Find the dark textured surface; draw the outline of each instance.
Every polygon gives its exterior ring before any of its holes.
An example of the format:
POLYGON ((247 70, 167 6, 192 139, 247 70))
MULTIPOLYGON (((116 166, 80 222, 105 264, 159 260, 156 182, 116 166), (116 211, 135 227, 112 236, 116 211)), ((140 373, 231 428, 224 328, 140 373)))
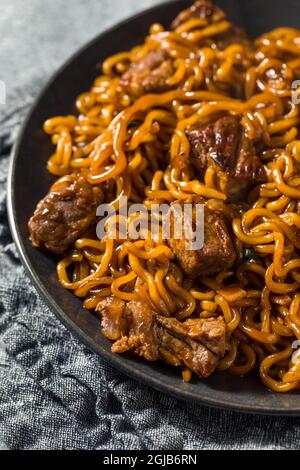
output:
MULTIPOLYGON (((1 13, 0 32, 4 33, 5 40, 1 46, 0 59, 6 66, 1 69, 0 79, 5 80, 8 90, 8 104, 0 107, 0 153, 0 339, 1 343, 0 364, 0 432, 9 448, 44 449, 70 448, 83 449, 131 449, 274 448, 298 448, 299 436, 299 420, 283 418, 261 418, 211 410, 180 402, 144 387, 118 373, 77 342, 46 307, 29 282, 20 264, 7 227, 7 216, 5 206, 5 190, 9 150, 24 113, 49 73, 80 45, 105 26, 128 14, 125 4, 134 10, 134 2, 122 1, 123 11, 116 7, 121 2, 92 0, 82 3, 77 0, 72 0, 72 10, 68 7, 70 3, 57 0, 51 2, 29 0, 25 3, 18 0, 7 2, 0 0, 1 13)), ((155 3, 139 1, 138 8, 155 3)))

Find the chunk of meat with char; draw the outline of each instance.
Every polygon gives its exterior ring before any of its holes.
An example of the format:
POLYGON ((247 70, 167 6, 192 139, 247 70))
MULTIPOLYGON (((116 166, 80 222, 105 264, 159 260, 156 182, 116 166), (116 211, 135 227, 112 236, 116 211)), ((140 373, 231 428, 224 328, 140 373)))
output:
POLYGON ((167 82, 167 80, 174 74, 172 60, 167 50, 152 50, 143 59, 138 62, 131 63, 128 70, 122 75, 120 83, 123 89, 130 95, 136 97, 149 93, 159 93, 165 91, 169 88, 167 82))
POLYGON ((109 339, 115 341, 121 337, 123 333, 128 331, 128 319, 125 313, 125 302, 117 297, 109 297, 99 303, 95 311, 101 312, 102 318, 101 322, 103 335, 109 339))
POLYGON ((149 361, 162 360, 174 366, 186 366, 201 377, 208 377, 215 369, 220 358, 224 356, 227 347, 226 338, 226 327, 223 318, 206 320, 192 319, 182 323, 173 318, 165 318, 157 315, 145 302, 137 301, 126 302, 114 297, 111 297, 99 303, 96 310, 102 314, 103 334, 110 339, 116 340, 112 347, 112 351, 116 353, 123 353, 128 352, 143 357, 149 361))
POLYGON ((137 301, 132 301, 127 303, 114 297, 112 297, 102 302, 97 306, 97 310, 103 315, 102 324, 103 329, 102 331, 105 336, 116 341, 112 347, 112 351, 116 353, 122 353, 130 351, 137 355, 141 356, 149 361, 153 361, 157 360, 159 356, 158 351, 158 345, 156 335, 156 331, 154 327, 155 321, 155 317, 153 313, 146 303, 137 301))
POLYGON ((127 331, 127 336, 124 336, 113 345, 112 351, 116 353, 123 353, 127 351, 131 351, 135 354, 143 357, 149 361, 156 361, 159 357, 158 344, 155 325, 155 315, 146 303, 138 301, 128 302, 125 308, 125 314, 129 327, 127 331))
POLYGON ((210 1, 206 0, 197 0, 192 6, 185 10, 181 12, 173 22, 171 26, 172 30, 176 30, 183 24, 192 19, 200 19, 207 20, 207 24, 211 24, 216 23, 224 19, 225 15, 223 11, 218 7, 213 5, 210 1))
MULTIPOLYGON (((204 246, 200 249, 189 249, 189 243, 183 238, 177 239, 171 231, 171 238, 167 241, 177 260, 187 276, 193 279, 203 276, 210 276, 231 268, 235 261, 236 255, 232 240, 227 227, 226 222, 222 214, 210 210, 205 206, 203 201, 197 199, 193 202, 194 206, 192 216, 192 223, 196 225, 195 204, 202 203, 204 206, 204 246)), ((171 209, 171 228, 173 228, 174 221, 173 206, 171 209)))
POLYGON ((82 177, 74 177, 67 187, 57 190, 52 191, 38 204, 34 214, 30 220, 28 225, 30 234, 30 239, 35 247, 40 248, 44 248, 56 254, 61 255, 65 253, 76 240, 85 234, 95 221, 96 211, 98 205, 102 199, 102 191, 98 188, 94 188, 82 177))
POLYGON ((193 340, 201 342, 205 346, 212 352, 222 357, 224 356, 227 349, 226 334, 226 326, 223 317, 206 319, 191 319, 187 320, 183 323, 179 322, 176 318, 170 318, 160 316, 156 317, 160 325, 168 330, 172 334, 174 334, 180 338, 189 338, 193 340))
POLYGON ((211 165, 215 169, 220 183, 220 188, 228 197, 229 201, 235 201, 242 200, 250 189, 255 185, 263 182, 267 179, 261 159, 257 155, 254 143, 247 138, 237 116, 225 116, 212 123, 205 127, 196 128, 186 133, 191 146, 190 157, 191 155, 191 162, 202 178, 206 169, 211 165))
POLYGON ((181 364, 186 366, 200 377, 205 378, 209 377, 213 373, 219 362, 219 357, 206 348, 204 345, 187 337, 183 340, 170 334, 168 330, 161 328, 163 329, 158 329, 158 338, 162 347, 174 356, 181 364))

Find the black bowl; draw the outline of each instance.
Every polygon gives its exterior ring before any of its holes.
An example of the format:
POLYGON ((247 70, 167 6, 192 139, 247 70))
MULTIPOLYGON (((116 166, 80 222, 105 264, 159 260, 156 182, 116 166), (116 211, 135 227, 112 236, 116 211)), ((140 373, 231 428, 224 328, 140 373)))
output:
MULTIPOLYGON (((32 248, 28 238, 27 223, 35 208, 36 204, 46 193, 53 180, 46 170, 46 162, 52 150, 49 139, 42 131, 43 122, 49 117, 74 112, 74 103, 77 96, 83 91, 88 89, 99 72, 99 64, 107 57, 122 50, 127 49, 142 41, 152 23, 159 22, 168 25, 179 11, 192 2, 181 1, 167 2, 144 12, 122 23, 102 34, 82 49, 55 74, 36 101, 22 129, 12 155, 8 186, 8 208, 12 233, 22 260, 35 285, 51 309, 72 332, 91 349, 121 371, 142 382, 156 389, 183 399, 191 400, 200 404, 252 413, 289 415, 300 416, 300 396, 292 393, 282 394, 271 393, 262 385, 257 375, 243 378, 220 374, 216 374, 206 381, 195 380, 188 384, 183 383, 177 370, 159 363, 151 364, 131 357, 112 355, 110 342, 101 335, 99 320, 94 314, 84 310, 80 301, 59 285, 56 275, 56 258, 32 248)), ((235 22, 246 29, 250 35, 255 36, 280 25, 299 26, 300 4, 297 0, 244 0, 239 3, 235 0, 224 0, 218 2, 235 22)))

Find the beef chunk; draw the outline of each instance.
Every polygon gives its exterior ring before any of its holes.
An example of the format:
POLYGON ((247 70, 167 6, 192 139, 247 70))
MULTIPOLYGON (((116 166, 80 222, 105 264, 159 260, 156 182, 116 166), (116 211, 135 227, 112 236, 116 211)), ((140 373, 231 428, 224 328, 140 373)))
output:
POLYGON ((172 61, 167 50, 160 50, 158 51, 151 51, 140 61, 136 63, 132 63, 127 71, 123 75, 121 79, 121 85, 126 92, 132 96, 137 97, 149 93, 159 93, 168 90, 167 80, 173 75, 173 68, 172 61))
POLYGON ((88 230, 95 220, 96 209, 102 198, 102 194, 99 188, 94 188, 82 177, 74 178, 66 188, 50 192, 37 206, 35 213, 29 222, 30 239, 35 247, 48 249, 54 253, 60 255, 64 254, 69 247, 88 230))
POLYGON ((136 355, 141 356, 150 361, 155 361, 159 358, 158 345, 155 326, 155 314, 145 302, 133 301, 127 303, 113 296, 99 303, 96 310, 102 314, 102 333, 109 339, 117 341, 112 345, 112 352, 119 353, 131 352, 136 355))
POLYGON ((191 319, 182 323, 173 318, 167 318, 157 315, 145 302, 137 301, 125 302, 113 296, 99 303, 97 309, 102 315, 103 334, 110 339, 116 340, 112 347, 112 352, 121 353, 129 352, 151 361, 160 360, 177 367, 185 365, 201 377, 208 377, 214 370, 220 358, 224 356, 227 347, 225 322, 222 318, 205 320, 191 319))
MULTIPOLYGON (((199 250, 192 250, 188 249, 188 244, 185 239, 176 239, 171 237, 168 243, 173 252, 186 275, 193 279, 203 276, 210 276, 232 267, 236 259, 236 255, 232 241, 227 228, 226 223, 222 215, 216 212, 209 210, 205 205, 204 210, 204 246, 199 250)), ((172 216, 171 218, 171 228, 173 225, 172 216)))
POLYGON ((173 22, 171 27, 174 31, 183 24, 188 21, 195 18, 203 19, 207 20, 208 24, 212 24, 220 21, 225 18, 224 12, 219 8, 215 6, 208 0, 198 0, 189 8, 181 12, 173 22))
POLYGON ((165 361, 171 364, 175 364, 179 361, 201 377, 207 378, 215 369, 219 361, 220 357, 224 357, 228 347, 226 336, 226 326, 223 318, 211 319, 190 319, 182 323, 176 319, 157 316, 157 322, 159 326, 157 330, 157 334, 160 345, 160 353, 165 361))
POLYGON ((172 335, 165 329, 160 328, 157 333, 159 341, 163 348, 173 355, 176 359, 189 368, 199 376, 203 378, 206 378, 213 373, 219 361, 219 357, 207 349, 205 346, 198 342, 187 338, 184 341, 172 335))
POLYGON ((235 201, 242 200, 247 192, 256 184, 264 182, 266 178, 265 172, 260 158, 256 154, 256 149, 254 143, 247 138, 237 116, 226 116, 219 119, 215 122, 205 127, 197 128, 187 133, 191 146, 191 162, 203 179, 204 172, 209 166, 213 166, 216 171, 219 178, 221 189, 228 197, 229 201, 235 201))
POLYGON ((172 334, 181 338, 187 337, 193 340, 198 341, 214 353, 222 357, 224 356, 227 348, 226 337, 226 326, 223 317, 207 319, 190 319, 182 323, 176 319, 159 316, 157 319, 160 325, 168 330, 172 334))
POLYGON ((124 312, 126 303, 120 299, 116 297, 109 297, 104 300, 98 304, 96 310, 102 314, 102 332, 104 336, 111 340, 116 341, 122 336, 123 332, 128 330, 127 318, 124 312))
POLYGON ((144 357, 147 361, 154 361, 158 359, 159 355, 155 324, 155 315, 146 303, 137 301, 134 301, 127 303, 124 313, 127 325, 127 329, 123 332, 123 336, 112 346, 112 351, 116 353, 122 353, 130 351, 137 355, 144 357))

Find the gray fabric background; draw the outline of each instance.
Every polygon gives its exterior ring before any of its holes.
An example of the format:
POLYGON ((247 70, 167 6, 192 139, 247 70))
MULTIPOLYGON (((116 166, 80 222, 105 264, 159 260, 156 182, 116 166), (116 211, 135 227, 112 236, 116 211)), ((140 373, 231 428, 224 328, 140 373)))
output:
POLYGON ((0 80, 4 80, 7 86, 7 106, 0 105, 0 442, 0 448, 19 449, 196 449, 299 449, 299 420, 248 416, 198 407, 178 401, 146 388, 120 374, 76 341, 47 308, 32 286, 19 262, 8 228, 5 201, 7 169, 10 149, 23 118, 34 98, 51 73, 77 48, 102 30, 118 20, 159 1, 154 0, 27 0, 0 0, 0 80))

